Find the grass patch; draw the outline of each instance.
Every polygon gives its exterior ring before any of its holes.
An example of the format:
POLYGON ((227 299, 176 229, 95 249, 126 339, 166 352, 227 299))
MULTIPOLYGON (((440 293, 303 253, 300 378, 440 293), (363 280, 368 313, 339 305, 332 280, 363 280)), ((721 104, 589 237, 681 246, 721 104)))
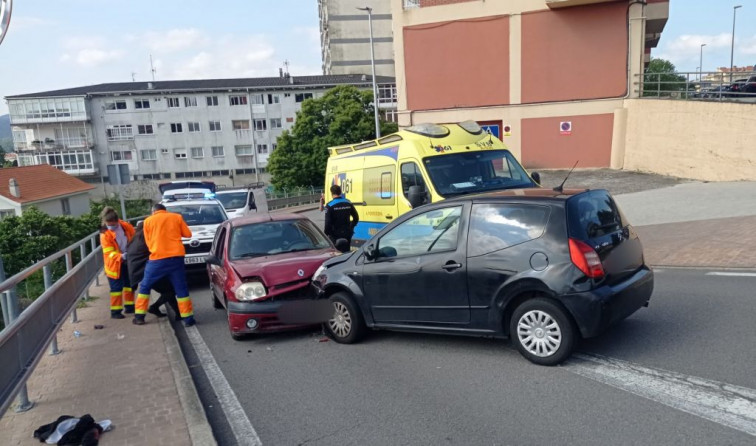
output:
POLYGON ((77 303, 77 309, 85 308, 89 306, 88 304, 97 300, 101 297, 97 296, 91 295, 90 294, 89 299, 80 299, 77 303))

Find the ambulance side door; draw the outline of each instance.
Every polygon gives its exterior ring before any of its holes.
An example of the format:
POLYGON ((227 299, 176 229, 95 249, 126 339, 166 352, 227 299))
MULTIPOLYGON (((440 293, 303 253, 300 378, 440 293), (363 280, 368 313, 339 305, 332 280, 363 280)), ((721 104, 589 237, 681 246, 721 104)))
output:
POLYGON ((430 192, 428 189, 427 182, 417 161, 413 159, 405 159, 399 162, 399 169, 400 175, 397 176, 398 182, 398 210, 400 215, 412 210, 409 199, 409 188, 412 186, 420 186, 424 188, 428 194, 425 204, 430 203, 431 197, 430 192))

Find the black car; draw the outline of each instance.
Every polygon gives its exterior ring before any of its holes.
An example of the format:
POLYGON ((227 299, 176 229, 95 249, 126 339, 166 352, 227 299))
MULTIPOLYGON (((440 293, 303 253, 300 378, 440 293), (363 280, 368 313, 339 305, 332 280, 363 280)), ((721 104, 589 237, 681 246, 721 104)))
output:
POLYGON ((578 339, 596 336, 610 325, 629 316, 649 302, 653 289, 653 273, 645 263, 639 237, 606 190, 580 190, 518 189, 451 199, 417 208, 388 225, 358 250, 326 261, 313 277, 313 284, 322 298, 328 297, 334 305, 334 317, 324 325, 327 331, 336 342, 351 343, 358 341, 368 328, 505 338, 510 337, 517 348, 529 361, 544 365, 557 365, 570 355, 578 339))

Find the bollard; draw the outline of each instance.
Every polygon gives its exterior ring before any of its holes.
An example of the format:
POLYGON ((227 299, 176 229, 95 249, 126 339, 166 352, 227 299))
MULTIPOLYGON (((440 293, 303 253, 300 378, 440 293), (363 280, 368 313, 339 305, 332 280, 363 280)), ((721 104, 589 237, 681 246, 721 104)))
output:
POLYGON ((34 407, 35 403, 29 401, 27 387, 25 383, 24 384, 19 391, 18 395, 18 403, 15 409, 15 412, 18 413, 26 412, 34 407))
MULTIPOLYGON (((73 265, 72 258, 72 251, 69 251, 65 253, 66 271, 68 272, 72 269, 73 265)), ((78 323, 77 311, 76 310, 76 306, 75 304, 71 314, 71 323, 78 323)))
MULTIPOLYGON (((96 248, 96 239, 97 238, 93 237, 91 239, 91 251, 94 252, 96 248)), ((96 286, 100 286, 99 279, 99 274, 98 274, 96 275, 95 276, 95 284, 96 286)))
MULTIPOLYGON (((49 289, 52 285, 52 273, 50 264, 43 266, 43 277, 45 290, 49 289)), ((58 348, 57 339, 57 334, 54 334, 51 341, 50 350, 50 355, 56 355, 61 352, 58 348)), ((54 324, 57 321, 53 321, 54 324)))
MULTIPOLYGON (((83 262, 86 256, 86 245, 87 244, 83 243, 80 246, 80 255, 81 257, 80 262, 83 262)), ((83 298, 85 301, 89 299, 89 286, 87 286, 84 293, 83 298)))

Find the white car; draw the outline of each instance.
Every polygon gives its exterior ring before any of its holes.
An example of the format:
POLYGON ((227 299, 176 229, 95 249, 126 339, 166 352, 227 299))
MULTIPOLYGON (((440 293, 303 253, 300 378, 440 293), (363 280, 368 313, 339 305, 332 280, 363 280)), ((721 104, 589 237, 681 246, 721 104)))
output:
POLYGON ((245 215, 249 212, 256 211, 255 200, 252 190, 246 187, 244 188, 239 188, 223 189, 216 191, 216 199, 221 202, 228 215, 231 219, 245 215))

